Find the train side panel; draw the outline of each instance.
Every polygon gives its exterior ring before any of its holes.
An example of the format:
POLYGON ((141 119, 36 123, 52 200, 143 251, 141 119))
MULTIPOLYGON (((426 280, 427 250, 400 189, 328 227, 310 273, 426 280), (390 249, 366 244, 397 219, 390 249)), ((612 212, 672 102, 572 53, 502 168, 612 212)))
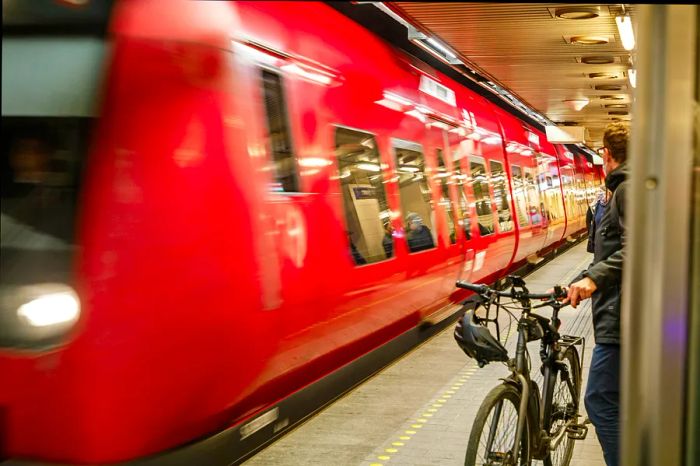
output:
POLYGON ((203 2, 146 0, 120 3, 114 13, 107 81, 87 168, 79 226, 81 251, 75 273, 84 311, 73 339, 60 349, 41 354, 2 353, 0 367, 14 382, 0 394, 8 408, 7 449, 12 456, 78 463, 122 461, 160 452, 239 424, 282 399, 420 324, 423 319, 464 295, 454 293, 454 279, 493 280, 549 243, 583 229, 582 207, 595 181, 594 171, 554 146, 533 147, 526 126, 482 97, 386 45, 363 28, 321 2, 203 2), (556 195, 556 162, 539 167, 534 150, 558 156, 561 199, 556 195))

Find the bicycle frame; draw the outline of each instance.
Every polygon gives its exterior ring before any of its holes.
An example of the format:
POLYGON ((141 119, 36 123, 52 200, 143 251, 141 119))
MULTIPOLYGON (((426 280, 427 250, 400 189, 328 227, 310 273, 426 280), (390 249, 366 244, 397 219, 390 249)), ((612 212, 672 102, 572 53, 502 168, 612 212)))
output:
MULTIPOLYGON (((521 396, 515 440, 511 453, 514 463, 517 464, 523 430, 528 419, 536 419, 538 424, 529 426, 532 440, 530 447, 535 459, 542 459, 547 455, 552 440, 543 427, 550 425, 552 410, 553 385, 557 376, 553 366, 562 357, 569 346, 581 344, 585 351, 585 338, 579 337, 561 336, 558 332, 560 324, 558 313, 562 306, 554 306, 551 321, 532 312, 533 308, 529 299, 519 299, 523 310, 517 326, 518 336, 515 357, 509 361, 510 376, 505 382, 516 384, 521 392, 521 396), (530 376, 527 345, 530 336, 532 325, 539 325, 543 327, 543 333, 536 339, 541 339, 540 357, 544 368, 544 377, 541 398, 538 390, 533 390, 534 384, 530 376)), ((558 445, 566 434, 568 428, 576 418, 568 421, 554 441, 554 446, 558 445)), ((575 413, 579 413, 579 397, 575 397, 574 402, 575 413)), ((573 392, 573 382, 568 378, 569 387, 573 392)), ((490 449, 492 438, 488 439, 486 448, 490 449)), ((500 297, 493 303, 500 307, 500 297)), ((577 362, 581 365, 582 355, 577 362)))

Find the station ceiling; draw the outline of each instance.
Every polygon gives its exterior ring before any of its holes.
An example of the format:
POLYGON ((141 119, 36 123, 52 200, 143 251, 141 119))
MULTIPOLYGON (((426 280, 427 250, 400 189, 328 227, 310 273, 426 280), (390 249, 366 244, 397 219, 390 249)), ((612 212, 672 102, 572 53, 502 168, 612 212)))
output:
POLYGON ((556 124, 584 126, 587 130, 585 143, 591 148, 602 147, 602 136, 605 125, 616 119, 629 120, 632 87, 627 73, 633 66, 633 51, 625 50, 614 17, 627 13, 634 23, 635 5, 623 4, 488 3, 436 2, 384 2, 384 5, 413 25, 418 31, 449 47, 462 62, 477 70, 512 93, 524 103, 547 117, 556 124), (593 42, 601 43, 586 45, 586 36, 594 36, 593 42), (579 110, 574 109, 587 100, 587 104, 579 110))

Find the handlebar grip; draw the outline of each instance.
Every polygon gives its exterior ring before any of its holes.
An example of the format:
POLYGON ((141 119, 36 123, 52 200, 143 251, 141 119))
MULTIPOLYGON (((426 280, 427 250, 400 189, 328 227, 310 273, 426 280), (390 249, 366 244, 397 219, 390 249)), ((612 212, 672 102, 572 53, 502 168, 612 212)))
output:
POLYGON ((555 297, 554 293, 529 293, 526 295, 527 299, 551 299, 554 295, 555 297))
POLYGON ((462 281, 456 281, 456 287, 472 291, 476 293, 482 294, 488 290, 488 286, 481 284, 475 284, 462 281))
POLYGON ((568 294, 565 288, 559 286, 555 286, 553 293, 529 293, 528 296, 529 299, 555 299, 566 298, 568 294))

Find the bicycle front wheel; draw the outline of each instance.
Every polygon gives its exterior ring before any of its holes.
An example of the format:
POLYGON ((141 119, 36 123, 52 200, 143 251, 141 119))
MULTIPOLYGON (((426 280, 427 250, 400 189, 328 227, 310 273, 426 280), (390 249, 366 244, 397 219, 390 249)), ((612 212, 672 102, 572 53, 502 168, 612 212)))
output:
POLYGON ((527 418, 521 437, 517 463, 515 463, 512 453, 515 442, 521 394, 514 386, 507 384, 502 384, 491 390, 481 404, 471 430, 465 460, 465 466, 484 466, 488 465, 519 466, 530 465, 530 432, 527 418))

